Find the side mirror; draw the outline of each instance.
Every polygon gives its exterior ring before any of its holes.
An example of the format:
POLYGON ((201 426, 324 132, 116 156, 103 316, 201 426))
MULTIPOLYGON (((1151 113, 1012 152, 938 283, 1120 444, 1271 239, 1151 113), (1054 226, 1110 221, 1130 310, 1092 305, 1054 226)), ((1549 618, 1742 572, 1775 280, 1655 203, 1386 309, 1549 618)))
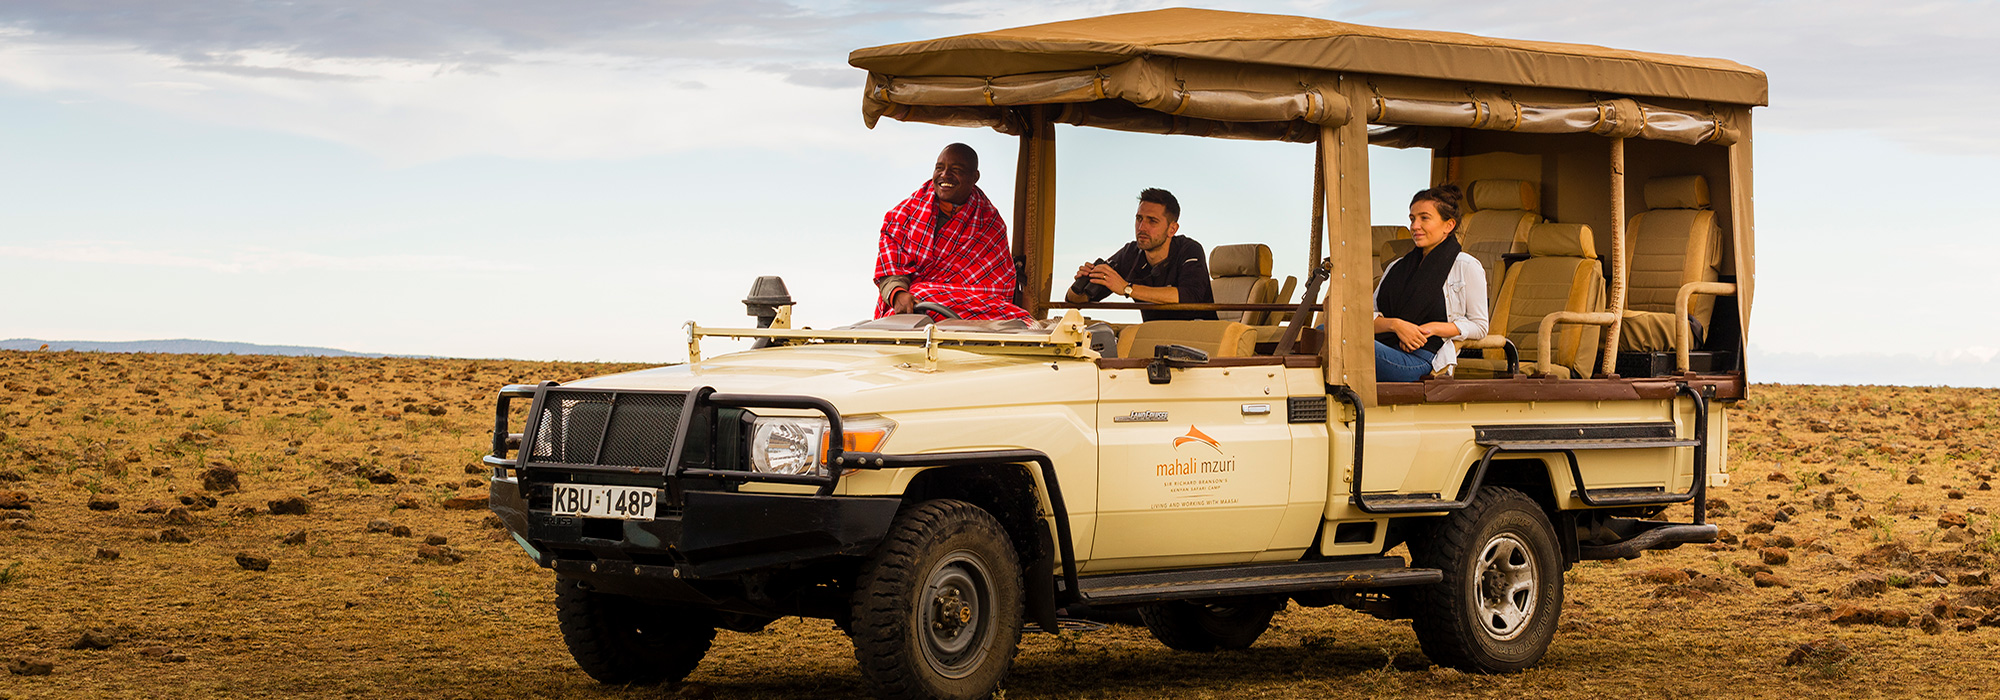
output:
POLYGON ((1175 344, 1162 344, 1154 347, 1154 360, 1146 366, 1149 383, 1156 384, 1165 384, 1171 382, 1170 368, 1204 365, 1210 360, 1206 352, 1187 346, 1175 344))

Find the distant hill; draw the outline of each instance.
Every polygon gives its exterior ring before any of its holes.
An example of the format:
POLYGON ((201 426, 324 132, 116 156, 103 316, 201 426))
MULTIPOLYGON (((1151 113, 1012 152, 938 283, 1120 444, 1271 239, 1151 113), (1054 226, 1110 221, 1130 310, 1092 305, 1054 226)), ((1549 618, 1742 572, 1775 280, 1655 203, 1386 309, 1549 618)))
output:
POLYGON ((0 350, 14 350, 35 351, 46 345, 49 351, 69 351, 123 353, 217 354, 342 357, 388 357, 428 359, 432 356, 396 355, 380 353, 363 353, 331 348, 302 346, 274 345, 189 339, 127 341, 119 342, 87 341, 54 341, 35 339, 0 339, 0 350))

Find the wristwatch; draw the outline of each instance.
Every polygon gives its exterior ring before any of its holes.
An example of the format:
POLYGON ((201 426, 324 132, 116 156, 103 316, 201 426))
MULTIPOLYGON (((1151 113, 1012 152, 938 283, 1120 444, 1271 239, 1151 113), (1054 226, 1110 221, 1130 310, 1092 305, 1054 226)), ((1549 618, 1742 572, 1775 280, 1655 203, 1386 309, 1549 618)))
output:
POLYGON ((1133 287, 1129 282, 1124 288, 1123 295, 1131 298, 1133 294, 1133 287))

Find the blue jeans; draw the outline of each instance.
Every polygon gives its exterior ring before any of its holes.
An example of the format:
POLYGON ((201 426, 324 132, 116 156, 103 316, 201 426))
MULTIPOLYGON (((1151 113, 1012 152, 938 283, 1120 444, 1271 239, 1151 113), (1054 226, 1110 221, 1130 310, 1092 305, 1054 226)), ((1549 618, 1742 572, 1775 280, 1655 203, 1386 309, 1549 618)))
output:
POLYGON ((1376 340, 1375 360, 1377 381, 1386 382, 1418 382, 1432 371, 1432 363, 1436 354, 1428 350, 1419 349, 1414 352, 1406 352, 1376 340))

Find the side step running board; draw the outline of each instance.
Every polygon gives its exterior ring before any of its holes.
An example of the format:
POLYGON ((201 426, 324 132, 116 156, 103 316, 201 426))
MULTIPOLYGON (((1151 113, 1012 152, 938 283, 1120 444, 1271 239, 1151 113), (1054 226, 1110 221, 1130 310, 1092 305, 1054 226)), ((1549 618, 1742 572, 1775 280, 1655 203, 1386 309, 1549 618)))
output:
POLYGON ((1443 577, 1437 569, 1410 569, 1401 557, 1376 557, 1359 560, 1287 562, 1206 569, 1118 574, 1082 578, 1079 582, 1081 602, 1091 605, 1125 605, 1168 601, 1255 595, 1283 594, 1341 588, 1369 588, 1436 583, 1443 577))

